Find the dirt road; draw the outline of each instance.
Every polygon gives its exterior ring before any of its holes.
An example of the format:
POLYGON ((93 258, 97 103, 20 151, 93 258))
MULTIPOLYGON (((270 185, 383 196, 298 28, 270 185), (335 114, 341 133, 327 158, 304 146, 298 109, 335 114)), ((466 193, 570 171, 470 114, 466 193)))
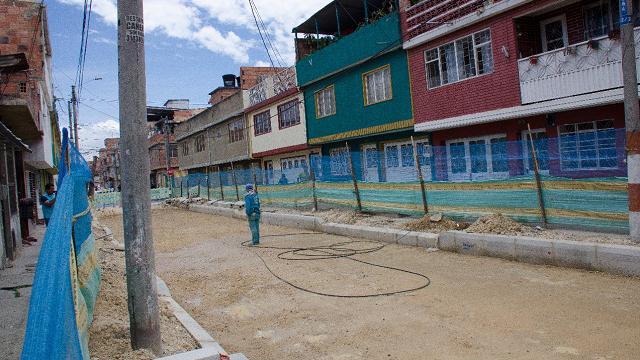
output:
MULTIPOLYGON (((153 210, 153 222, 158 272, 168 284, 174 297, 230 352, 244 352, 250 359, 593 359, 639 359, 640 353, 640 280, 575 270, 523 264, 496 259, 466 256, 443 252, 430 253, 423 249, 390 245, 375 253, 358 255, 358 259, 406 269, 430 276, 431 286, 410 294, 364 299, 346 299, 323 297, 299 291, 275 279, 265 268, 254 252, 262 255, 274 272, 295 284, 318 291, 340 294, 360 294, 419 286, 423 280, 415 276, 372 267, 345 259, 309 261, 284 261, 276 257, 280 251, 242 248, 239 243, 249 238, 246 222, 179 210, 153 210)), ((262 243, 279 246, 293 245, 298 247, 349 241, 344 237, 322 234, 308 234, 264 238, 262 243)), ((120 239, 122 235, 122 217, 115 216, 101 219, 120 239)), ((263 226, 263 234, 301 233, 301 230, 263 226)))

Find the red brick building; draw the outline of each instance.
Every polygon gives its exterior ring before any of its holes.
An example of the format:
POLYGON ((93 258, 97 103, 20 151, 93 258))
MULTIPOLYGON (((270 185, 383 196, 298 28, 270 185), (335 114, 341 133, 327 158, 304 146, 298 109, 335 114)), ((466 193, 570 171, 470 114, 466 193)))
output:
POLYGON ((25 209, 20 224, 18 205, 20 199, 34 199, 37 203, 46 183, 53 183, 60 151, 60 135, 57 116, 55 112, 51 65, 52 52, 49 38, 46 7, 39 1, 16 0, 12 1, 0 0, 0 202, 0 269, 7 258, 14 259, 20 246, 20 239, 28 236, 28 228, 24 214, 29 212, 29 218, 35 220, 43 218, 39 206, 35 206, 33 212, 25 209))
MULTIPOLYGON (((624 144, 624 121, 618 0, 503 0, 485 1, 427 0, 419 1, 401 0, 401 13, 404 47, 408 52, 415 123, 415 131, 431 133, 436 179, 462 180, 506 177, 527 174, 533 167, 530 150, 526 142, 530 125, 543 174, 573 177, 626 176, 624 144)), ((636 43, 640 37, 637 29, 636 43)))

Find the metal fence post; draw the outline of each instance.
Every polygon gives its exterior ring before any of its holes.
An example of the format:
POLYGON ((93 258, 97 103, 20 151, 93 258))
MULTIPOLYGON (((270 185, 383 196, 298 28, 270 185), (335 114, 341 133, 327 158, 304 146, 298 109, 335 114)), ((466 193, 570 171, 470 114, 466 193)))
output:
POLYGON ((351 172, 352 182, 353 182, 354 190, 355 195, 357 204, 357 208, 359 212, 362 212, 362 207, 359 189, 358 187, 358 183, 356 178, 355 169, 348 142, 345 142, 346 148, 348 153, 351 172))
POLYGON ((542 182, 539 171, 539 166, 537 158, 537 155, 532 135, 530 124, 528 122, 528 134, 530 142, 531 150, 534 166, 534 173, 536 184, 537 192, 539 207, 541 214, 543 227, 547 227, 547 218, 543 195, 542 182))
POLYGON ((411 139, 415 164, 417 171, 418 179, 420 184, 422 200, 423 208, 425 214, 428 214, 429 210, 428 211, 428 206, 424 179, 417 151, 416 144, 413 137, 411 135, 411 139))

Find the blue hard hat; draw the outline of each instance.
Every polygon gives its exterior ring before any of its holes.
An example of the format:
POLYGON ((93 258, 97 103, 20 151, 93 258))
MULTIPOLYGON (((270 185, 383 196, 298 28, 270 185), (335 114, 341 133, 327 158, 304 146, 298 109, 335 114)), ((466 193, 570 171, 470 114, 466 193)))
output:
POLYGON ((253 189, 253 185, 251 184, 246 184, 245 189, 247 190, 251 190, 253 189))

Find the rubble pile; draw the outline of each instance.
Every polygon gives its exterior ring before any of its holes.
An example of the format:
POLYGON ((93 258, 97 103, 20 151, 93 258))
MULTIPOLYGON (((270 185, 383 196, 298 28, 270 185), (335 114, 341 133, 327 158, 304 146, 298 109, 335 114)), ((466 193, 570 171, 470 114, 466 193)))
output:
POLYGON ((462 230, 468 225, 464 223, 457 222, 449 218, 445 217, 440 214, 432 214, 430 215, 426 215, 419 219, 408 222, 404 227, 405 229, 413 231, 435 232, 439 232, 455 230, 462 230))
POLYGON ((535 229, 517 222, 499 213, 481 217, 465 230, 468 232, 477 233, 488 233, 504 235, 530 235, 535 233, 535 229))

